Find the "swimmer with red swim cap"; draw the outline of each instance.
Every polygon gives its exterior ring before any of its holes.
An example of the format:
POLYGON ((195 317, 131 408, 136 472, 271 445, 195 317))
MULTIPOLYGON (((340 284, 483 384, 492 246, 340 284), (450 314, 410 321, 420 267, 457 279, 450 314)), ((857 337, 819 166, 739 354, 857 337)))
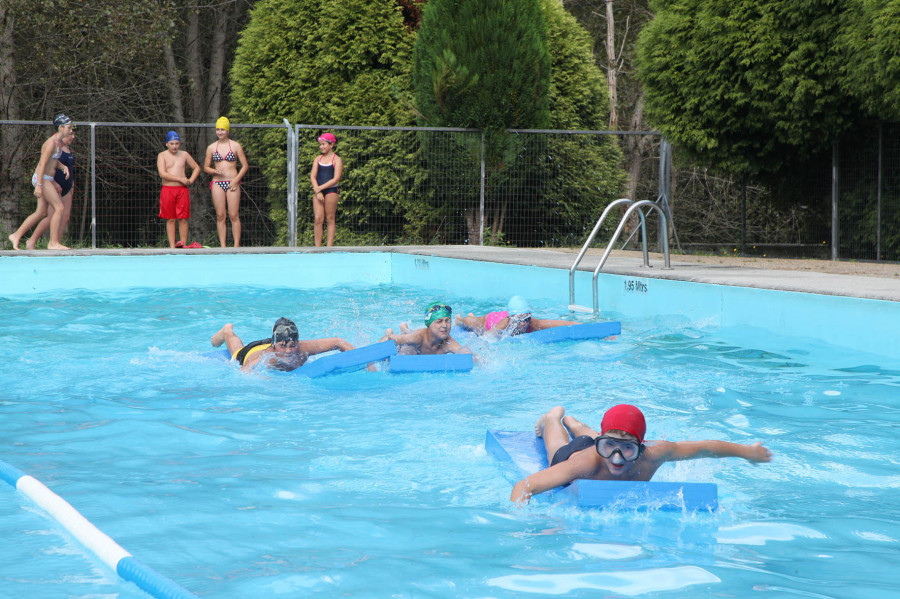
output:
POLYGON ((714 458, 737 457, 753 462, 770 462, 772 453, 759 442, 747 445, 714 440, 673 442, 658 440, 645 443, 646 423, 642 413, 636 406, 621 404, 609 409, 602 418, 600 434, 570 415, 565 415, 564 407, 556 406, 541 417, 535 425, 535 434, 544 439, 547 455, 551 457, 550 467, 522 479, 514 486, 510 499, 517 503, 527 503, 532 496, 579 479, 635 481, 649 481, 664 462, 710 457, 714 458))

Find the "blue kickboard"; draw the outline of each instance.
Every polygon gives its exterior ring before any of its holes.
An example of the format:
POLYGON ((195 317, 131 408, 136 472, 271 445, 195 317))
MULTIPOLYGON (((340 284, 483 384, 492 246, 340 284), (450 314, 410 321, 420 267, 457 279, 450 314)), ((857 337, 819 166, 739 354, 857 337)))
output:
POLYGON ((615 321, 600 322, 579 324, 567 326, 560 326, 541 330, 526 334, 509 337, 506 341, 514 343, 530 343, 541 344, 575 340, 598 339, 621 334, 621 322, 615 321))
MULTIPOLYGON (((369 363, 389 358, 397 354, 396 343, 391 340, 382 342, 342 352, 326 355, 310 361, 293 371, 280 373, 287 375, 297 375, 312 378, 360 369, 364 367, 369 363)), ((227 361, 231 361, 231 353, 226 349, 203 353, 205 357, 227 361)))
POLYGON ((395 373, 432 372, 467 372, 472 370, 474 363, 472 354, 455 354, 449 353, 436 355, 395 355, 390 358, 390 372, 395 373))
MULTIPOLYGON (((604 321, 606 322, 587 323, 554 327, 520 335, 500 337, 502 341, 514 343, 528 343, 541 344, 576 340, 599 339, 621 334, 621 322, 615 321, 604 321)), ((475 333, 454 325, 451 331, 451 337, 460 342, 466 342, 476 337, 475 333)))
POLYGON ((392 341, 386 341, 346 351, 324 356, 313 361, 309 361, 301 367, 285 374, 294 374, 314 378, 321 376, 361 369, 369 363, 385 359, 396 355, 397 351, 396 343, 392 341))
MULTIPOLYGON (((667 511, 715 511, 718 507, 717 484, 711 483, 663 482, 579 480, 565 487, 561 487, 534 497, 539 498, 547 494, 554 500, 563 500, 579 507, 614 507, 624 509, 651 509, 667 511)), ((549 466, 544 441, 530 432, 487 430, 485 442, 485 450, 506 465, 514 468, 518 477, 523 478, 549 466)))

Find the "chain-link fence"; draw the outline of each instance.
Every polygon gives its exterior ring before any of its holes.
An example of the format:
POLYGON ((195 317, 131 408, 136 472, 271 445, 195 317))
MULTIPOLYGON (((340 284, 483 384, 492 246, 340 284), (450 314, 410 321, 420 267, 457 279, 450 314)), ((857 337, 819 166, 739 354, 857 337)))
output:
MULTIPOLYGON (((719 176, 679 160, 660 171, 660 136, 651 132, 513 131, 489 139, 479 130, 458 129, 285 125, 232 125, 231 137, 243 144, 250 166, 241 191, 242 246, 313 245, 313 219, 310 168, 318 152, 317 137, 326 129, 338 137, 336 152, 345 162, 337 214, 336 245, 489 244, 528 247, 572 247, 581 245, 605 206, 617 197, 657 200, 666 192, 674 223, 670 244, 675 251, 796 257, 835 257, 854 259, 900 260, 900 125, 880 125, 843 143, 837 152, 824 155, 799 177, 775 188, 719 176), (832 213, 838 214, 839 244, 833 244, 832 213), (835 164, 839 185, 832 186, 835 164)), ((207 146, 216 140, 212 124, 93 123, 77 127, 74 149, 77 156, 75 194, 66 243, 75 247, 166 247, 165 223, 158 218, 160 181, 156 171, 156 156, 165 149, 165 133, 172 128, 180 133, 183 147, 202 165, 207 146)), ((0 163, 0 228, 8 235, 35 207, 29 180, 42 143, 53 131, 46 123, 0 121, 4 153, 0 163)), ((192 188, 191 238, 210 246, 218 245, 208 177, 205 173, 192 188)), ((606 245, 608 232, 597 236, 597 245, 606 245)))
POLYGON ((841 142, 835 155, 838 175, 838 257, 844 259, 900 261, 900 124, 889 124, 881 123, 868 126, 841 142))
MULTIPOLYGON (((177 130, 182 140, 181 148, 192 156, 202 169, 208 145, 216 140, 214 126, 197 124, 92 123, 77 126, 71 148, 75 156, 74 181, 71 214, 64 242, 73 247, 168 247, 164 221, 158 217, 161 180, 157 171, 157 156, 166 149, 166 135, 169 130, 177 130)), ((36 201, 29 179, 38 161, 41 145, 54 131, 45 123, 26 122, 11 124, 3 121, 2 127, 9 154, 4 156, 0 173, 0 227, 9 235, 27 215, 35 211, 36 201), (8 143, 9 137, 15 137, 16 143, 8 143)), ((273 246, 279 236, 269 214, 270 183, 255 159, 247 156, 250 168, 241 185, 242 245, 273 246)), ((191 199, 190 238, 212 247, 219 246, 210 187, 211 176, 203 172, 190 189, 191 199)), ((269 175, 283 182, 288 169, 286 158, 290 129, 283 125, 233 125, 230 137, 246 147, 257 147, 262 141, 280 140, 280 145, 270 143, 268 159, 280 159, 281 171, 269 175)))

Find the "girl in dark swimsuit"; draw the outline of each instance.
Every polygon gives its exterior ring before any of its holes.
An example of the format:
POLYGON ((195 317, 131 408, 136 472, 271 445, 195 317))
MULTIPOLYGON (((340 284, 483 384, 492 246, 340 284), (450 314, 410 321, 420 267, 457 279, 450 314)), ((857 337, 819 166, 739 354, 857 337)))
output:
POLYGON ((240 191, 240 183, 249 168, 241 143, 229 139, 230 123, 226 117, 220 117, 216 124, 216 141, 208 146, 203 171, 214 176, 209 186, 216 213, 217 229, 221 247, 226 247, 227 226, 226 221, 226 213, 232 224, 232 233, 235 248, 240 246, 241 226, 239 215, 240 191), (241 167, 239 171, 237 167, 239 161, 241 167))
POLYGON ((25 232, 38 224, 48 213, 48 208, 52 206, 54 210, 50 225, 50 240, 48 244, 48 249, 57 250, 69 250, 61 243, 59 225, 63 217, 64 211, 62 200, 55 186, 54 177, 59 158, 62 153, 62 139, 69 135, 74 125, 73 121, 64 114, 59 114, 54 119, 53 123, 56 129, 56 133, 48 138, 42 145, 40 160, 32 178, 37 204, 35 212, 26 218, 18 230, 8 236, 14 250, 19 250, 19 243, 25 232))
MULTIPOLYGON (((64 207, 63 216, 59 225, 59 232, 58 236, 61 240, 64 236, 71 213, 74 190, 74 183, 75 173, 74 169, 75 159, 70 147, 76 137, 73 129, 68 135, 62 139, 61 153, 58 159, 58 163, 54 178, 59 187, 59 193, 64 207)), ((55 210, 52 205, 48 209, 48 216, 44 217, 36 227, 33 234, 26 243, 26 249, 31 250, 35 249, 36 243, 49 228, 55 210)))
POLYGON ((338 183, 342 175, 343 166, 342 159, 333 152, 337 140, 332 133, 325 133, 318 138, 320 155, 314 159, 310 175, 310 179, 314 194, 313 202, 314 218, 314 240, 316 248, 322 245, 323 229, 323 224, 327 219, 327 247, 333 246, 336 228, 336 209, 339 201, 338 192, 338 183))

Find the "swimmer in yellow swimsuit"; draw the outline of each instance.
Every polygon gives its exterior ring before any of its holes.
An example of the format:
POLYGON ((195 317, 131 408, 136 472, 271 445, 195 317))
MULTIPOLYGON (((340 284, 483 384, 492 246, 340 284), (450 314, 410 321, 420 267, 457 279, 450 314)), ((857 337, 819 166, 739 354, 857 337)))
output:
POLYGON ((262 363, 269 367, 285 371, 291 371, 303 365, 310 356, 333 350, 348 351, 355 347, 341 338, 336 337, 310 340, 299 340, 298 328, 291 320, 282 317, 275 323, 271 337, 244 345, 240 338, 235 335, 232 324, 225 324, 211 339, 212 346, 219 347, 224 343, 233 357, 241 366, 241 370, 249 370, 262 363))

